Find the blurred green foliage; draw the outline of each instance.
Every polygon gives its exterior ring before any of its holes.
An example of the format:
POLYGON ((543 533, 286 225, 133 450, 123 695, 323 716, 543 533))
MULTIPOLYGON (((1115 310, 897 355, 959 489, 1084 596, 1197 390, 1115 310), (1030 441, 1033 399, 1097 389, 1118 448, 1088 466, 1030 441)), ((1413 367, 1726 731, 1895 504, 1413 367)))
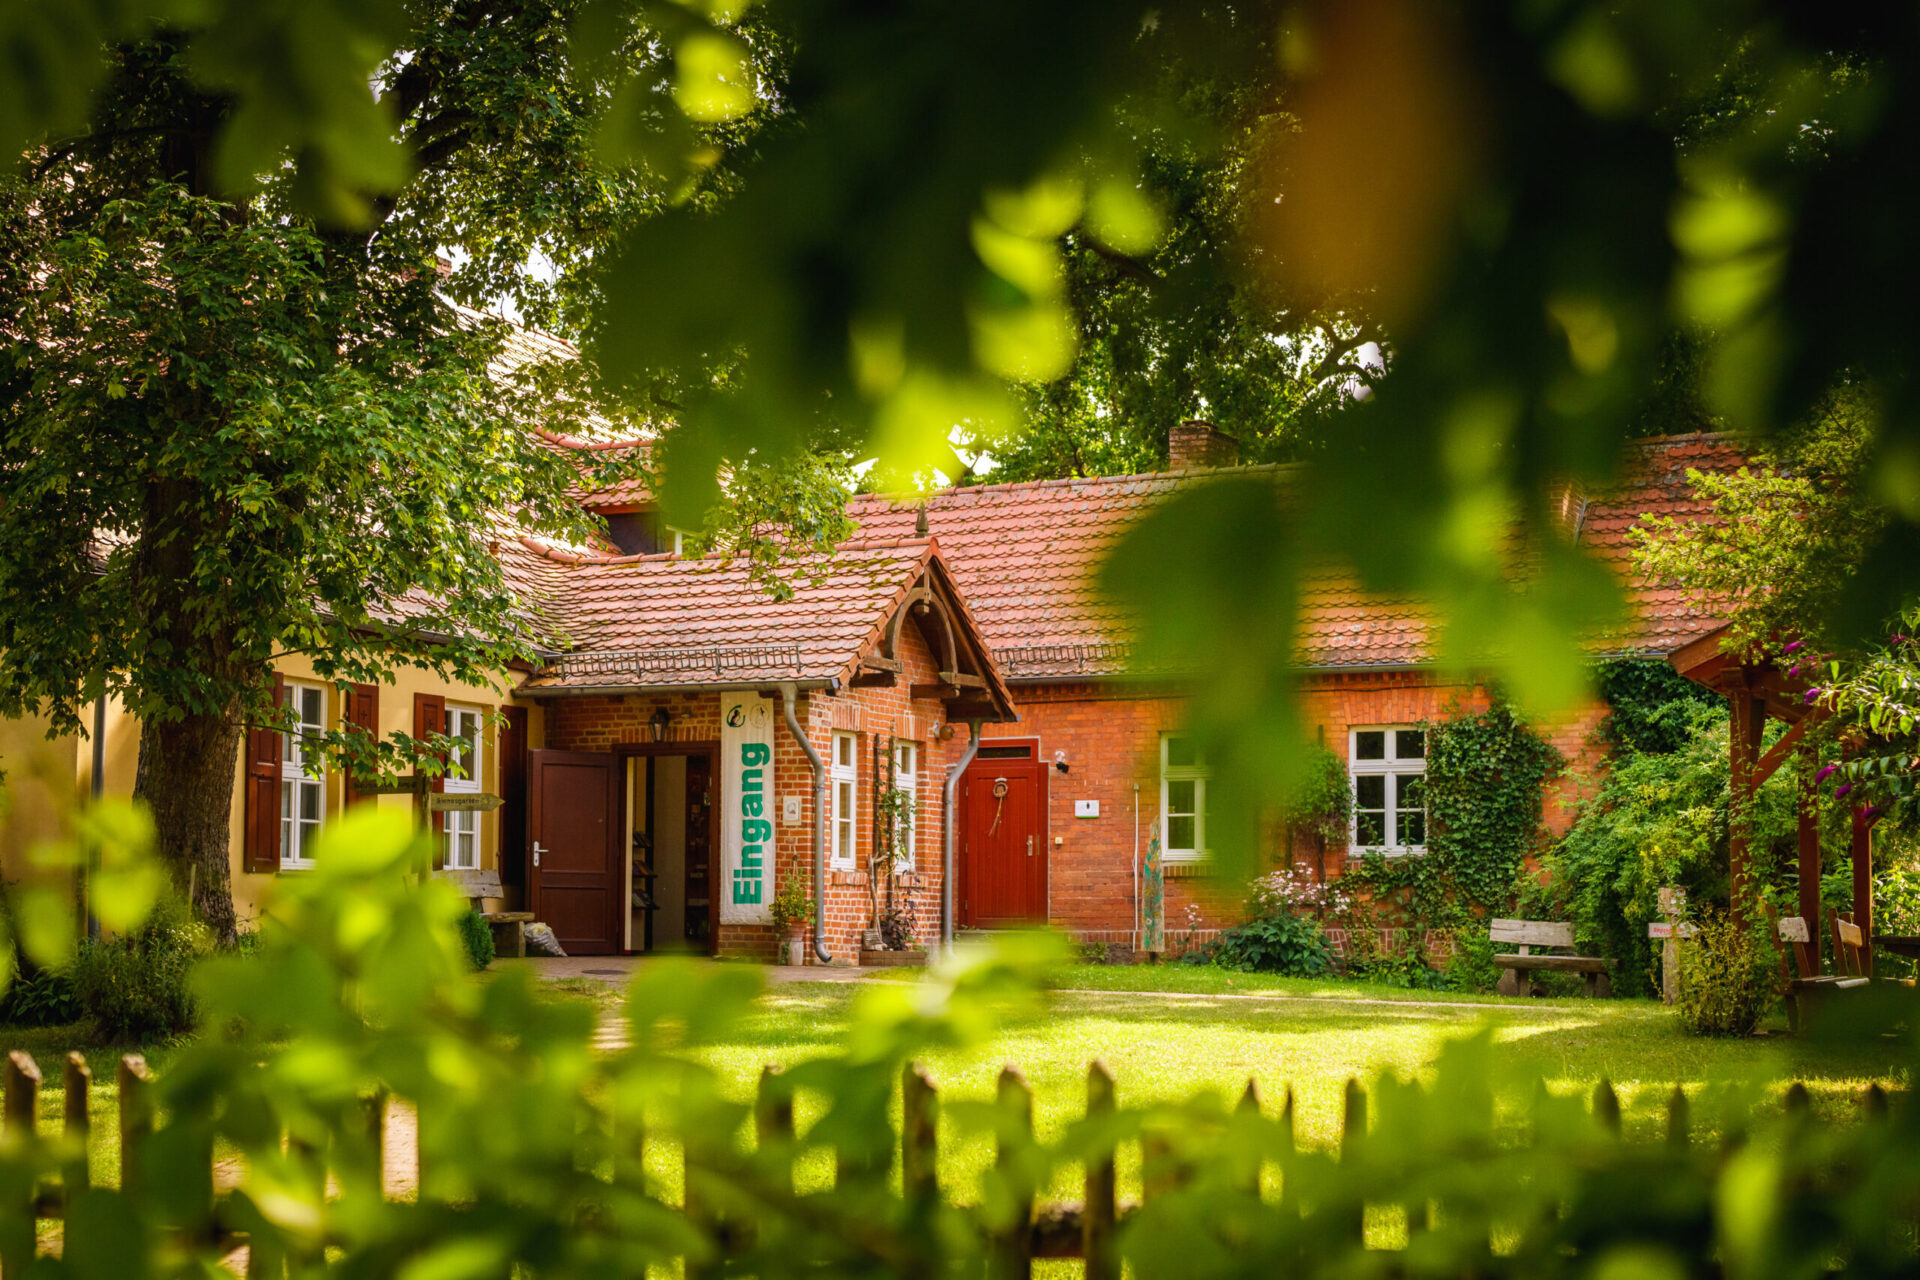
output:
MULTIPOLYGON (((947 1103, 940 1123, 961 1141, 990 1141, 1001 1153, 971 1204, 901 1194, 890 1178, 898 1152, 890 1112, 904 1067, 919 1055, 980 1043, 1008 1012, 1034 1009, 1035 981, 1065 957, 1061 945, 1019 937, 943 966, 925 984, 877 984, 859 994, 844 1038, 762 1085, 764 1105, 804 1099, 803 1125, 791 1134, 727 1086, 707 1054, 750 1020, 761 979, 748 967, 666 960, 639 970, 622 1003, 629 1048, 597 1052, 593 1005, 543 998, 524 968, 475 982, 459 942, 460 896, 426 874, 432 851, 400 815, 360 810, 329 829, 312 875, 278 881, 254 953, 205 959, 192 983, 213 1033, 178 1047, 155 1086, 161 1126, 137 1148, 132 1176, 72 1199, 64 1255, 34 1262, 37 1274, 94 1278, 209 1270, 244 1231, 254 1273, 625 1275, 682 1264, 756 1275, 976 1275, 996 1256, 1024 1198, 1108 1154, 1144 1147, 1152 1194, 1120 1227, 1118 1252, 1135 1274, 1223 1277, 1290 1268, 1341 1274, 1404 1261, 1428 1275, 1585 1276, 1608 1267, 1771 1280, 1838 1264, 1862 1276, 1910 1274, 1918 1254, 1909 1211, 1920 1190, 1920 1112, 1905 1099, 1856 1123, 1816 1126, 1804 1112, 1760 1114, 1740 1087, 1681 1099, 1667 1141, 1620 1138, 1611 1089, 1594 1100, 1524 1093, 1484 1034, 1448 1044, 1423 1085, 1387 1076, 1350 1096, 1339 1149, 1296 1145, 1290 1111, 1228 1106, 1217 1094, 1093 1114, 1037 1139, 1009 1100, 947 1103), (423 1182, 416 1197, 390 1196, 369 1117, 375 1098, 415 1111, 423 1182), (830 1187, 795 1194, 793 1164, 831 1151, 841 1171, 830 1187), (1712 1106, 1719 1144, 1687 1142, 1689 1106, 1712 1106), (662 1151, 685 1159, 686 1214, 661 1175, 662 1151), (217 1195, 211 1176, 215 1150, 241 1157, 217 1195), (1517 1100, 1526 1140, 1511 1130, 1517 1100)), ((0 1239, 14 1259, 34 1251, 25 1191, 57 1178, 72 1153, 56 1136, 0 1147, 0 1239)))

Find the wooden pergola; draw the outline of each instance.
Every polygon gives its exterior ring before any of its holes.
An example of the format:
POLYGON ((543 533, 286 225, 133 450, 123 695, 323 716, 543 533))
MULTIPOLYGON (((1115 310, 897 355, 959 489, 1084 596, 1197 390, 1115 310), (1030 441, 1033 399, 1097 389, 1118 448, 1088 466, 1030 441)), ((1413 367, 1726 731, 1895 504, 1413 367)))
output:
MULTIPOLYGON (((1810 681, 1771 658, 1746 659, 1724 651, 1725 627, 1688 644, 1670 655, 1670 663, 1683 676, 1727 696, 1730 706, 1730 759, 1731 823, 1729 837, 1731 908, 1736 919, 1751 919, 1757 900, 1751 857, 1752 814, 1759 788, 1787 761, 1799 755, 1798 840, 1799 913, 1817 937, 1820 919, 1820 785, 1816 782, 1817 754, 1810 735, 1830 714, 1825 706, 1809 699, 1810 681), (1787 732, 1763 755, 1764 730, 1769 717, 1787 724, 1787 732)), ((1873 926, 1871 828, 1877 818, 1858 804, 1850 806, 1854 918, 1867 947, 1862 959, 1871 973, 1873 926)))

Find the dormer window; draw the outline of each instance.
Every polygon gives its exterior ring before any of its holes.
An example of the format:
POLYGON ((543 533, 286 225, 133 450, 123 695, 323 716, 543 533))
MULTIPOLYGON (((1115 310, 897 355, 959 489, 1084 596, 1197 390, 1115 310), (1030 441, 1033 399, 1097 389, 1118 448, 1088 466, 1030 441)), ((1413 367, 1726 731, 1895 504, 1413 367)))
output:
POLYGON ((605 514, 609 539, 623 555, 645 555, 665 552, 680 553, 682 540, 681 532, 665 524, 657 510, 645 509, 605 514))

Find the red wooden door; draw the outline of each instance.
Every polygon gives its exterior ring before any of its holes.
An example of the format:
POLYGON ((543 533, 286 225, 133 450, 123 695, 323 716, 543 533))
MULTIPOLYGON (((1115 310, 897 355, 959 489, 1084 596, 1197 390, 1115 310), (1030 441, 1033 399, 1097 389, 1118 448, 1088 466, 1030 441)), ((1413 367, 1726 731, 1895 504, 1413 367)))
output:
POLYGON ((611 954, 621 949, 619 914, 623 873, 614 836, 619 826, 619 772, 615 756, 553 750, 527 752, 528 815, 530 848, 529 910, 553 929, 560 944, 570 954, 611 954))
POLYGON ((960 805, 962 849, 960 876, 963 893, 958 922, 968 927, 989 928, 1044 922, 1047 915, 1046 766, 1035 759, 977 759, 962 777, 960 805))

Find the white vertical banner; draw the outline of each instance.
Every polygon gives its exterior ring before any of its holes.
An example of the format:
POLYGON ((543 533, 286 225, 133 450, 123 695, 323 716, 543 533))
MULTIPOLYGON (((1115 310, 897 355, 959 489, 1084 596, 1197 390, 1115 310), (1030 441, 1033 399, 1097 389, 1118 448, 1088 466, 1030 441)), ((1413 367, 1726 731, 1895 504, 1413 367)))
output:
POLYGON ((722 882, 719 920, 728 924, 765 924, 771 921, 769 905, 774 889, 774 816, 776 811, 773 748, 774 719, 771 699, 753 692, 728 692, 721 695, 721 724, 722 882))

